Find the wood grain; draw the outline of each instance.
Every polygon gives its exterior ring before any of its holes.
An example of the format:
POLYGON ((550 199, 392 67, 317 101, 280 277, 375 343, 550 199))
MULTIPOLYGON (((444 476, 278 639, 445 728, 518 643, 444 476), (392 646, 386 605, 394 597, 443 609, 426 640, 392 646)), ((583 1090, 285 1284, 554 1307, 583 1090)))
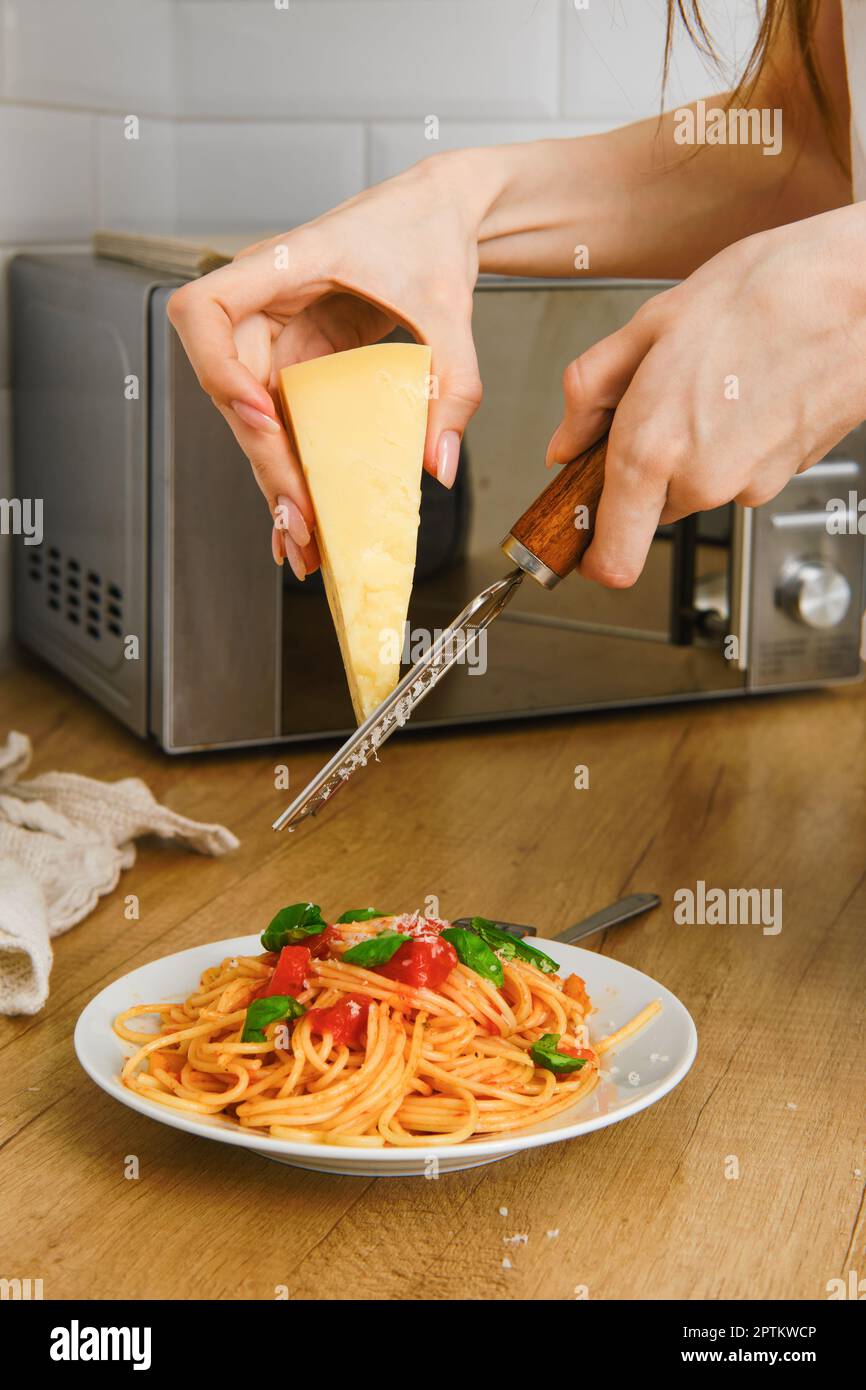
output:
POLYGON ((866 700, 861 689, 700 704, 441 735, 400 736, 313 827, 287 840, 269 830, 286 792, 274 790, 274 765, 288 762, 296 791, 322 761, 322 746, 171 759, 139 742, 58 678, 33 665, 5 678, 0 689, 1 727, 29 732, 36 748, 35 773, 59 767, 109 779, 141 774, 159 798, 188 815, 226 821, 243 840, 239 852, 216 862, 146 841, 135 865, 89 919, 57 941, 49 1004, 39 1017, 0 1020, 0 1276, 43 1278, 45 1297, 271 1298, 282 1284, 292 1297, 571 1299, 584 1284, 591 1298, 825 1297, 827 1280, 866 1267, 862 1133, 866 782, 866 700), (446 916, 478 912, 536 923, 545 935, 635 888, 657 890, 665 905, 651 916, 593 939, 596 948, 658 977, 684 1000, 698 1023, 699 1057, 688 1079, 663 1102, 622 1125, 487 1167, 438 1178, 356 1179, 308 1174, 167 1129, 114 1103, 91 1084, 74 1059, 71 1034, 80 1009, 108 980, 167 952, 257 928, 278 904, 308 896, 334 910, 365 900, 410 909, 436 893, 446 916), (773 938, 756 927, 674 926, 673 893, 699 879, 712 885, 783 888, 783 931, 773 938), (140 897, 140 921, 124 920, 127 893, 140 897), (577 763, 590 769, 590 789, 573 789, 577 763), (138 1180, 123 1177, 128 1154, 140 1160, 138 1180), (740 1178, 724 1177, 734 1154, 740 1178))
POLYGON ((512 527, 511 532, 534 556, 562 579, 573 570, 588 547, 593 534, 597 510, 604 483, 604 468, 608 441, 606 435, 588 449, 557 471, 553 479, 512 527))

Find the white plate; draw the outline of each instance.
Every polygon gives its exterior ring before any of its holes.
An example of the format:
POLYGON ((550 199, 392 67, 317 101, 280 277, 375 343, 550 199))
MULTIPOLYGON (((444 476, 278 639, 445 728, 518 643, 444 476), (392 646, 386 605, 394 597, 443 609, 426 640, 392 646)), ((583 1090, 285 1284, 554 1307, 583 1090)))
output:
POLYGON ((195 947, 140 967, 104 988, 84 1009, 75 1028, 74 1043, 79 1061, 92 1080, 115 1099, 154 1120, 205 1138, 248 1148, 271 1159, 314 1170, 355 1175, 431 1174, 489 1163, 524 1150, 569 1139, 624 1120, 659 1100, 683 1079, 696 1057, 697 1033, 688 1011, 672 993, 643 973, 606 956, 540 938, 537 943, 567 971, 581 974, 596 1010, 589 1025, 592 1036, 608 1035, 658 997, 663 1009, 639 1033, 604 1058, 602 1080, 590 1096, 546 1122, 504 1136, 436 1147, 432 1135, 430 1147, 369 1149, 305 1143, 254 1134, 223 1118, 189 1115, 151 1103, 122 1085, 118 1077, 125 1057, 135 1050, 116 1036, 111 1028, 114 1016, 139 1003, 183 1000, 198 984, 202 971, 229 956, 260 953, 260 937, 253 935, 195 947))

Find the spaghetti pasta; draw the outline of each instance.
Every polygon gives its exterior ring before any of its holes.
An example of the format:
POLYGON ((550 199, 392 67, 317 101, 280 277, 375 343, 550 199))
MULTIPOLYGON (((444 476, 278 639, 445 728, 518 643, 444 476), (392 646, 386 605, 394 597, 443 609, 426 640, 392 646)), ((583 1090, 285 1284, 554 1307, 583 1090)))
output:
POLYGON ((386 917, 365 909, 328 926, 315 905, 305 904, 280 912, 261 940, 274 948, 259 955, 230 957, 204 971, 198 988, 183 1003, 136 1004, 115 1019, 114 1032, 137 1048, 122 1067, 122 1083, 151 1102, 200 1115, 222 1115, 248 1130, 281 1139, 365 1147, 450 1145, 533 1126, 577 1104, 598 1085, 601 1056, 648 1021, 661 1007, 657 1000, 609 1038, 590 1043, 588 1018, 593 1009, 578 975, 562 980, 551 957, 486 925, 478 934, 417 913, 386 917), (133 1023, 152 1014, 159 1018, 158 1032, 140 1032, 133 1023))

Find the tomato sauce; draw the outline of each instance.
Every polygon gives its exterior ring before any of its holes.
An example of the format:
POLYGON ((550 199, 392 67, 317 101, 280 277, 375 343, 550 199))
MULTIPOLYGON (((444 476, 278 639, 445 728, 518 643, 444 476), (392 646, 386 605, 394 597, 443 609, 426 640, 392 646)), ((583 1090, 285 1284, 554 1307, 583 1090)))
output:
POLYGON ((450 942, 436 935, 430 939, 416 938, 402 944, 388 963, 376 967, 376 973, 414 988, 438 989, 458 963, 457 954, 450 942))
POLYGON ((368 1015, 371 1002, 370 998, 359 995, 348 995, 343 999, 329 1007, 310 1010, 307 1015, 312 1033, 316 1035, 331 1034, 336 1045, 344 1044, 350 1047, 356 1047, 362 1044, 366 1033, 368 1015))

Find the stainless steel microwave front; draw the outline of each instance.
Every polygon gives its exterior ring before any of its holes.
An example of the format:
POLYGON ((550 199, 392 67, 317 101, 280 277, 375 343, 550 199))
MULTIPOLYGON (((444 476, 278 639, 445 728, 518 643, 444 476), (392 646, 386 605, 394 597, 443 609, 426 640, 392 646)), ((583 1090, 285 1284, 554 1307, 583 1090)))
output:
MULTIPOLYGON (((802 555, 797 528, 773 527, 773 515, 815 509, 817 492, 833 491, 836 473, 817 484, 818 469, 809 488, 797 479, 775 503, 754 513, 731 507, 659 531, 640 581, 629 591, 610 592, 576 580, 551 593, 527 583, 489 635, 488 645, 430 696, 413 721, 413 728, 725 695, 853 678, 859 674, 859 620, 863 582, 863 537, 828 538, 819 548, 847 576, 851 602, 832 630, 818 630, 781 602, 776 584, 783 569, 802 555)), ((267 519, 243 461, 226 444, 227 430, 204 399, 164 316, 164 294, 156 294, 153 309, 155 400, 163 403, 163 418, 154 431, 153 512, 155 575, 164 575, 163 592, 152 595, 160 646, 153 654, 153 731, 171 750, 344 733, 354 727, 337 645, 318 576, 301 584, 273 569, 267 549, 267 519)), ((414 656, 473 594, 505 569, 499 541, 545 481, 544 449, 561 410, 561 371, 572 357, 625 322, 646 299, 665 287, 659 283, 488 280, 478 284, 473 325, 486 397, 466 436, 458 485, 450 495, 425 477, 417 574, 405 654, 414 656)), ((861 431, 841 449, 848 472, 863 475, 866 441, 861 431)))
MULTIPOLYGON (((337 644, 318 575, 301 585, 272 564, 267 509, 230 432, 199 387, 164 313, 175 280, 87 256, 25 255, 12 261, 16 487, 20 495, 45 497, 44 546, 16 546, 15 620, 20 638, 140 733, 150 732, 168 752, 334 736, 354 726, 337 644)), ((412 728, 782 689, 858 677, 865 539, 854 526, 834 536, 819 521, 830 500, 863 494, 866 436, 861 428, 771 503, 753 512, 730 507, 658 531, 644 574, 632 590, 611 592, 575 579, 548 593, 528 583, 489 634, 488 646, 434 691, 413 720, 412 728)), ((474 329, 486 397, 466 436, 458 482, 450 494, 425 476, 417 572, 406 650, 414 653, 485 583, 505 570, 499 541, 545 481, 544 448, 561 410, 561 370, 577 353, 624 323, 663 284, 633 282, 488 280, 476 290, 474 329)))

